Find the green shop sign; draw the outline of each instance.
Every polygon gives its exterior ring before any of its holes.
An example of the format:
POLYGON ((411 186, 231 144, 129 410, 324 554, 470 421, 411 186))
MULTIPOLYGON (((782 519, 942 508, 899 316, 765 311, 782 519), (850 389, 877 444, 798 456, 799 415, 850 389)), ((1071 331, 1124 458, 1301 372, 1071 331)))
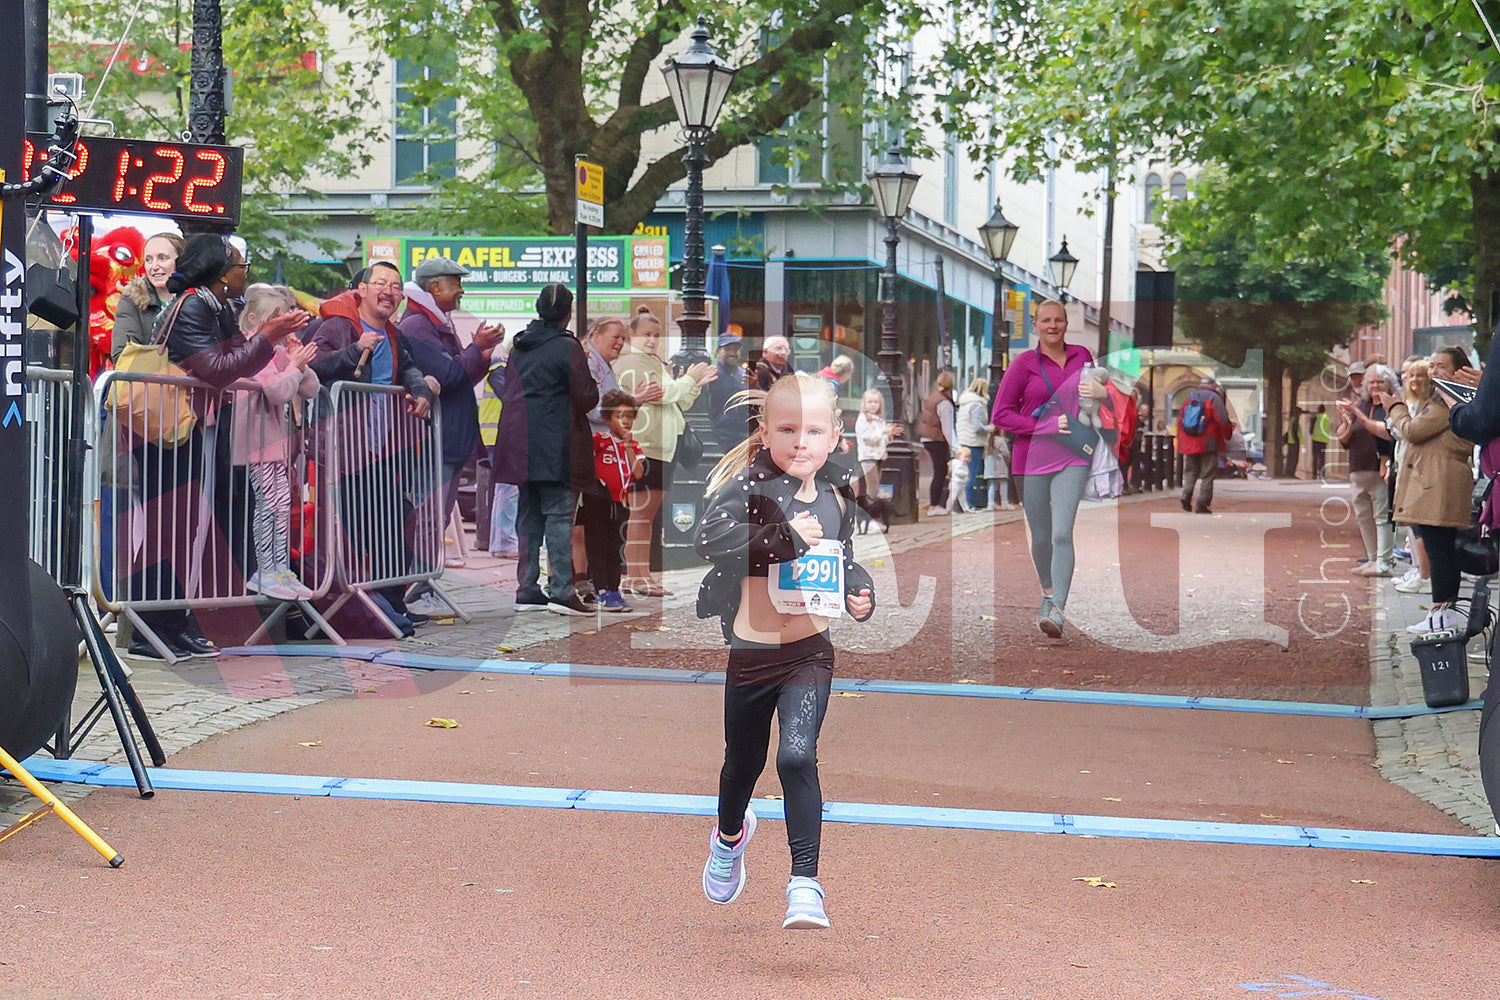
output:
MULTIPOLYGON (((477 291, 532 291, 554 281, 573 285, 576 243, 569 237, 495 238, 402 237, 370 240, 365 243, 365 264, 388 260, 409 277, 415 267, 430 257, 446 257, 471 271, 464 281, 466 289, 477 291)), ((624 291, 668 289, 669 245, 666 237, 615 236, 590 238, 588 250, 588 281, 591 289, 624 291)))

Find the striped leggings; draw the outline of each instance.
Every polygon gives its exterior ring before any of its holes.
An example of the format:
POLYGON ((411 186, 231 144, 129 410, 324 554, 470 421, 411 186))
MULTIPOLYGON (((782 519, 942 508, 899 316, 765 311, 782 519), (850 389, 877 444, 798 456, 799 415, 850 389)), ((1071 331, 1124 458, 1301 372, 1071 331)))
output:
POLYGON ((250 473, 256 496, 255 512, 252 521, 258 572, 263 573, 290 569, 289 541, 291 498, 291 484, 287 466, 281 462, 250 463, 250 473))

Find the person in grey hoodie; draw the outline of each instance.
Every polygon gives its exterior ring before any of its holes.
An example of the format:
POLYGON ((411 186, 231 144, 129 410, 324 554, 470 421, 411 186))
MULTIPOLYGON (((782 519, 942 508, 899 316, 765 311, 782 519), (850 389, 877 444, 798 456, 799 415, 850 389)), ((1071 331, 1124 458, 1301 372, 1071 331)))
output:
POLYGON ((955 433, 958 445, 969 450, 969 475, 966 501, 970 510, 985 509, 988 499, 988 489, 984 474, 984 463, 987 445, 994 428, 989 420, 990 404, 988 397, 989 381, 984 378, 976 378, 959 397, 955 422, 955 433))

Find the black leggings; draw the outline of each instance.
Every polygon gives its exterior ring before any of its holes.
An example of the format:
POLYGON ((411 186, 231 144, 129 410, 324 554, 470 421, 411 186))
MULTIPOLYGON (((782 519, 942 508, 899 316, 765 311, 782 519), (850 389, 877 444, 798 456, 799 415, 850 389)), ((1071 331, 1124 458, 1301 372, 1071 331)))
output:
POLYGON ((824 633, 781 646, 750 643, 736 638, 730 651, 725 694, 725 761, 719 781, 719 830, 730 837, 741 829, 745 811, 767 759, 772 713, 779 718, 780 738, 776 761, 784 797, 784 807, 793 876, 817 877, 821 829, 822 798, 817 769, 817 740, 830 695, 833 667, 833 647, 824 633))
POLYGON ((1450 604, 1458 598, 1461 580, 1456 551, 1457 529, 1453 527, 1443 527, 1424 525, 1412 525, 1413 530, 1422 541, 1428 557, 1433 602, 1450 604))
POLYGON ((930 505, 936 507, 946 506, 948 499, 949 462, 952 456, 950 448, 946 440, 942 441, 927 440, 922 443, 930 458, 932 469, 930 484, 930 505))

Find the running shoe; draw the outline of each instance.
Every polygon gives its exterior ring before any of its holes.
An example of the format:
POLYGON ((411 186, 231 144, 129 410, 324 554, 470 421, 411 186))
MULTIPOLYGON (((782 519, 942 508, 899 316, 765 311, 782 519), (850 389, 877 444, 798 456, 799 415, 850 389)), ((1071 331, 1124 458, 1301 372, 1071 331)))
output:
POLYGON ((598 605, 601 610, 608 613, 625 613, 633 610, 632 606, 625 601, 623 597, 618 591, 604 590, 598 594, 598 605))
POLYGON ((1450 607, 1439 610, 1433 610, 1420 622, 1414 625, 1407 626, 1406 631, 1410 634, 1418 635, 1435 632, 1462 629, 1466 623, 1466 618, 1450 607))
POLYGON ((786 893, 788 904, 782 929, 827 929, 831 925, 823 904, 824 890, 816 879, 794 875, 787 886, 786 893))
POLYGON ((514 603, 515 612, 547 611, 549 604, 548 598, 539 590, 532 594, 518 594, 514 603))
POLYGON ((1044 596, 1038 616, 1037 625, 1046 636, 1056 639, 1063 637, 1064 627, 1064 617, 1061 609, 1057 607, 1051 596, 1044 596))
POLYGON ((1420 576, 1419 571, 1415 568, 1396 582, 1393 586, 1397 591, 1408 594, 1425 594, 1430 592, 1430 580, 1420 576))
POLYGON ((742 837, 731 848, 721 841, 717 824, 711 834, 710 853, 703 870, 703 887, 705 894, 711 902, 727 905, 737 899, 744 887, 747 877, 743 856, 756 828, 757 821, 753 812, 747 809, 744 816, 742 837))
POLYGON ((551 598, 545 606, 547 610, 557 614, 575 616, 587 616, 595 614, 596 606, 592 604, 587 604, 575 594, 570 596, 565 599, 551 598))

